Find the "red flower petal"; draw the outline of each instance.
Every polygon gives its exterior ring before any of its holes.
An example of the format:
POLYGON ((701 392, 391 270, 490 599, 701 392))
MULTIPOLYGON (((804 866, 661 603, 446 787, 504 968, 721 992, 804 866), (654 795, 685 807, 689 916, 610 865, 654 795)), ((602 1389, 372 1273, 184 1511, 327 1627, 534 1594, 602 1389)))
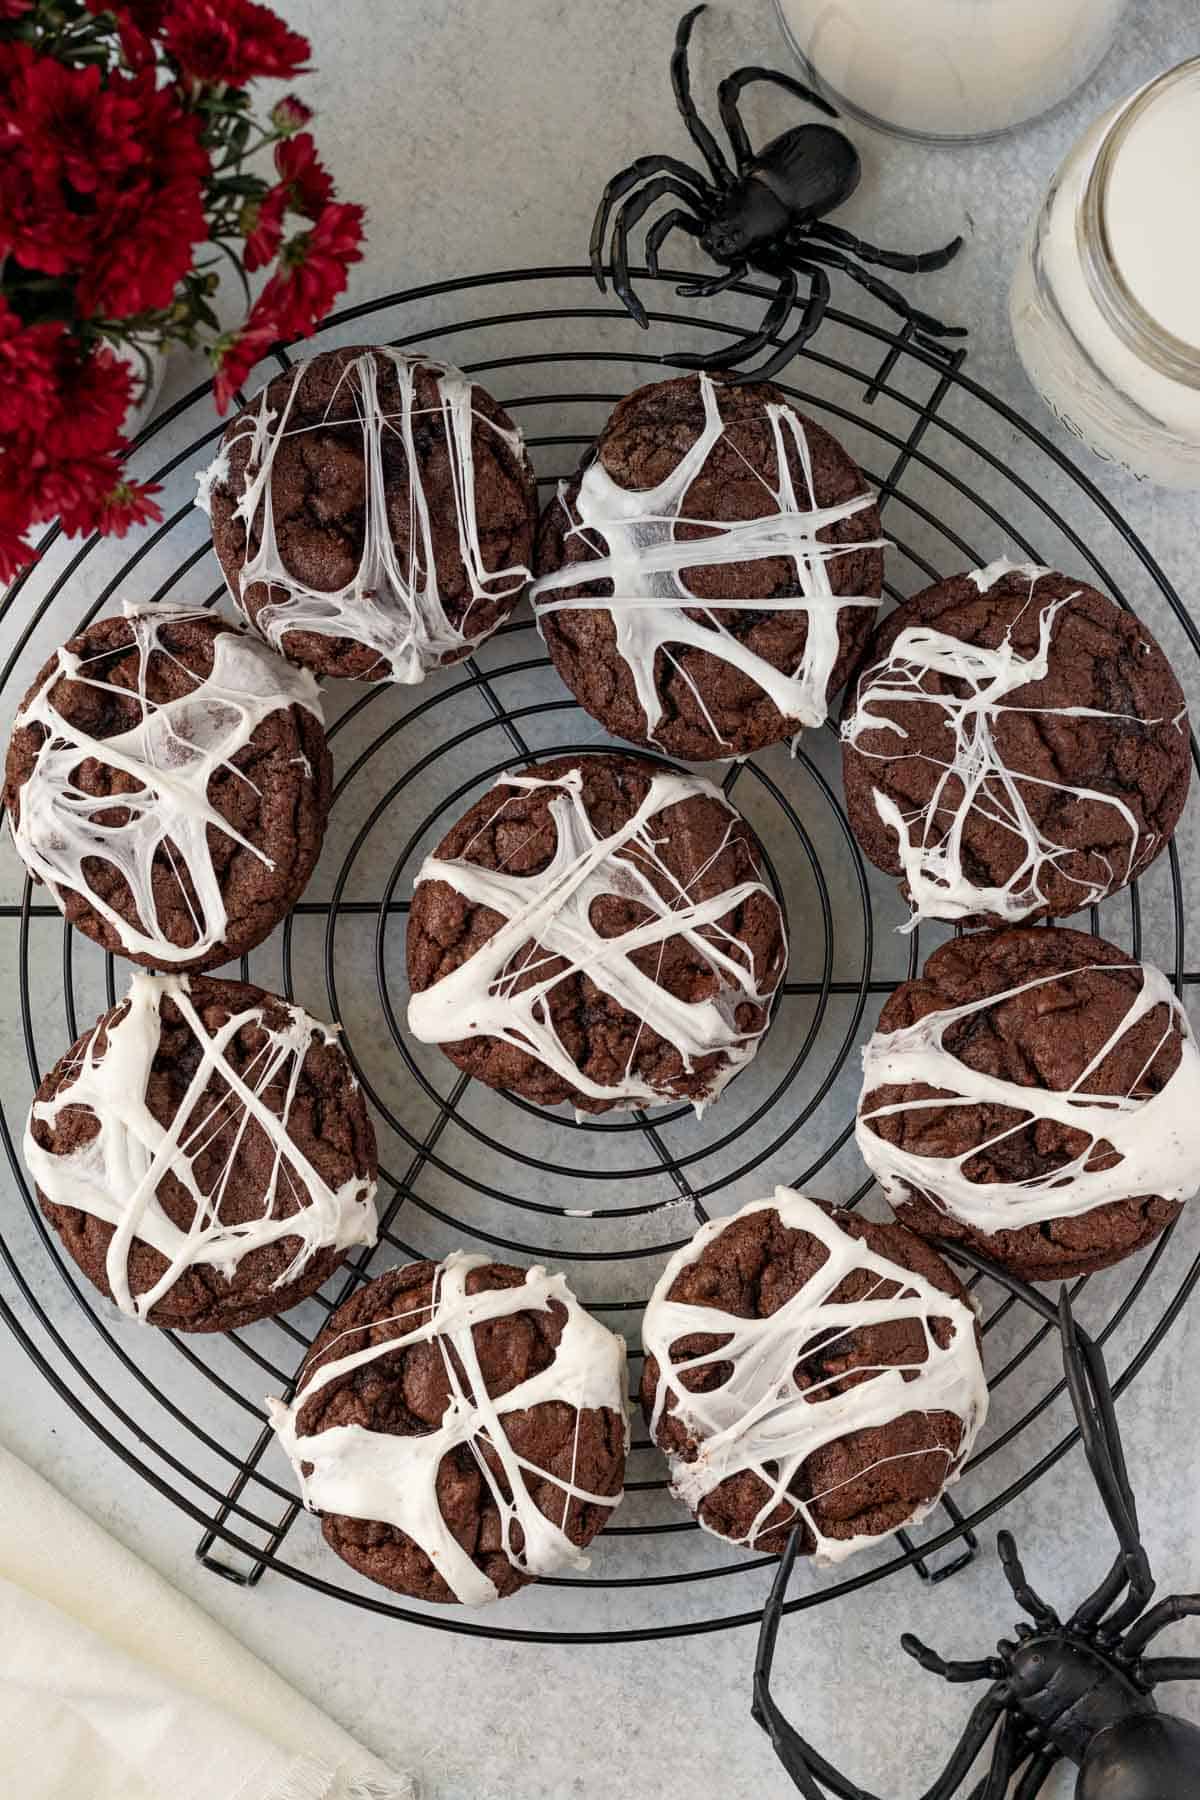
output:
POLYGON ((205 84, 228 83, 240 87, 257 78, 289 78, 305 70, 310 52, 309 41, 289 28, 272 9, 253 0, 171 0, 162 35, 163 47, 186 75, 205 84))

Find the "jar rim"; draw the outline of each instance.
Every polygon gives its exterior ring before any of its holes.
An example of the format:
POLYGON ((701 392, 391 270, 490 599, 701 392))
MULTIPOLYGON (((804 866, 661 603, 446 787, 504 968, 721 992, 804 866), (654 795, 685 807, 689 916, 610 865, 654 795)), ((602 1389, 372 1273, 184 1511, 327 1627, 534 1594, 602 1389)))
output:
POLYGON ((1137 356, 1180 384, 1200 389, 1200 347, 1176 336, 1147 311, 1127 283, 1114 251, 1109 228, 1108 205, 1110 181, 1119 155, 1136 123, 1176 84, 1200 75, 1200 56, 1194 56, 1164 72, 1141 89, 1121 110, 1102 138, 1081 197, 1077 226, 1081 258, 1094 296, 1110 326, 1137 356))

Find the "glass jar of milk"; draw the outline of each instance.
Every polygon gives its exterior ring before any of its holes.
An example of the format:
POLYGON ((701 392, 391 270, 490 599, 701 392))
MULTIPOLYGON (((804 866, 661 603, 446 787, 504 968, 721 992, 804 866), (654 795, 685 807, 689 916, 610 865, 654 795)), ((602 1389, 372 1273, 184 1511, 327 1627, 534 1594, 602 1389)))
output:
POLYGON ((1040 116, 1064 99, 1092 73, 1110 45, 1129 0, 775 0, 785 33, 815 82, 846 109, 885 129, 923 138, 961 140, 997 135, 1040 116))
POLYGON ((1200 237, 1195 222, 1197 171, 1200 167, 1200 61, 1199 56, 1162 75, 1105 115, 1079 142, 1059 170, 1018 263, 1010 298, 1010 315, 1017 350, 1033 383, 1062 422, 1099 456, 1159 485, 1200 489, 1200 237))

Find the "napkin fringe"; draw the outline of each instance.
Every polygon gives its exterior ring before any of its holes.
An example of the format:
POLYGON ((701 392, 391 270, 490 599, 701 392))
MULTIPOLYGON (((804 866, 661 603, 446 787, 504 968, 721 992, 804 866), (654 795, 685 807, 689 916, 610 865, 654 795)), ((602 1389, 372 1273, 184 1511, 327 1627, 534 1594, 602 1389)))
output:
POLYGON ((411 1776, 378 1776, 368 1773, 350 1776, 326 1763, 309 1760, 291 1771, 283 1784, 271 1795, 271 1800, 419 1800, 418 1788, 411 1776))

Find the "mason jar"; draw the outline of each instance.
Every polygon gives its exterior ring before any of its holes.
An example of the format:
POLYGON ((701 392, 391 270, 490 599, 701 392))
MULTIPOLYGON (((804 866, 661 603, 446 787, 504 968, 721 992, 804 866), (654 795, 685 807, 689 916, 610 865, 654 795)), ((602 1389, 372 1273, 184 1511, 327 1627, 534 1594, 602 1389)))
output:
POLYGON ((1090 76, 1110 47, 1129 0, 774 0, 784 33, 814 83, 845 109, 886 130, 923 139, 966 140, 1002 134, 1051 110, 1090 76))
POLYGON ((1096 122, 1069 154, 1054 180, 1019 258, 1009 300, 1014 342, 1030 379, 1054 413, 1094 454, 1160 486, 1200 489, 1200 235, 1196 228, 1196 185, 1200 168, 1200 56, 1151 81, 1096 122))

